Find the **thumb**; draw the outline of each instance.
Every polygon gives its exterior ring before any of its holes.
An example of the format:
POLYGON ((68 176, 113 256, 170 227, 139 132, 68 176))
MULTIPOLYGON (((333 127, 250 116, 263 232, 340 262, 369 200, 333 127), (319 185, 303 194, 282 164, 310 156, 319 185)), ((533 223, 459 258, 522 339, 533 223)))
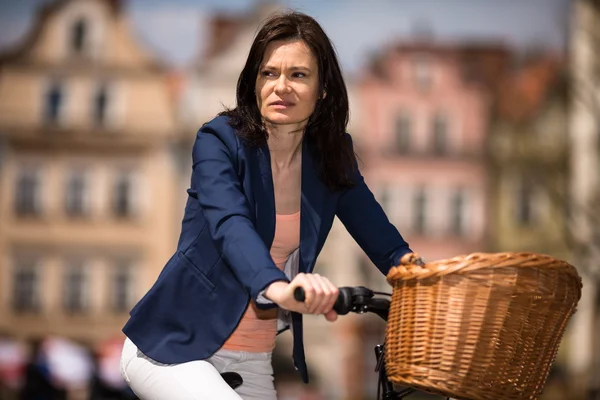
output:
POLYGON ((332 322, 336 321, 338 316, 338 314, 333 310, 331 310, 325 314, 325 317, 327 321, 332 322))

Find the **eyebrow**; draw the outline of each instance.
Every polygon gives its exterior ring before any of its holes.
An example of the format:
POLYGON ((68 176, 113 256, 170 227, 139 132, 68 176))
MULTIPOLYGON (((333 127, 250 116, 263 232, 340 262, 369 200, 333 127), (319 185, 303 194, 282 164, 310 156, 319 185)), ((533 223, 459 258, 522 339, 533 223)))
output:
MULTIPOLYGON (((287 68, 292 71, 306 71, 310 72, 312 71, 309 67, 303 66, 294 66, 287 68)), ((279 68, 273 66, 267 65, 263 65, 262 69, 271 69, 275 70, 279 68)))

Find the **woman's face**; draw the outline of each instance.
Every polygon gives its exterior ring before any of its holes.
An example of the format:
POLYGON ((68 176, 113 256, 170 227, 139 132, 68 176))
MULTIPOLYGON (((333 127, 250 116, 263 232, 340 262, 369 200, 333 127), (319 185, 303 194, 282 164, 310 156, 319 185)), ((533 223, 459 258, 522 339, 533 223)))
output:
POLYGON ((270 123, 278 125, 290 125, 299 124, 304 125, 314 110, 319 95, 318 90, 319 82, 317 62, 309 47, 303 41, 295 40, 293 41, 273 41, 267 47, 256 80, 256 89, 257 104, 263 119, 270 123))

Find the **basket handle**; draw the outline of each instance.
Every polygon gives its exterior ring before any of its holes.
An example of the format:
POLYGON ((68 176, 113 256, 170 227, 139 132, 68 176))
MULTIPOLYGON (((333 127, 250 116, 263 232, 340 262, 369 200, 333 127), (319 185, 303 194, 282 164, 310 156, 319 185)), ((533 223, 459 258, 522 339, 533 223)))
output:
POLYGON ((423 267, 425 266, 425 263, 422 257, 419 256, 418 253, 407 253, 401 257, 400 264, 401 265, 407 267, 407 268, 416 266, 423 267))
POLYGON ((525 252, 516 253, 506 252, 502 253, 473 253, 466 256, 459 256, 449 259, 425 263, 418 253, 408 253, 402 256, 399 265, 391 268, 387 275, 388 282, 398 279, 424 279, 432 277, 440 277, 451 274, 466 274, 479 269, 517 267, 560 269, 569 277, 575 280, 577 285, 581 288, 581 278, 574 267, 566 262, 547 255, 525 252))

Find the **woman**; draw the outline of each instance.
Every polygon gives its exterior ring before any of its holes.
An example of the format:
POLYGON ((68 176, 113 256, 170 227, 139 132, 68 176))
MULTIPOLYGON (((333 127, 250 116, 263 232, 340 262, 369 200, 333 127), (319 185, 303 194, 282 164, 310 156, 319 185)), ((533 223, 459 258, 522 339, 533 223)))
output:
POLYGON ((143 399, 276 399, 272 376, 271 355, 277 333, 291 326, 294 340, 293 359, 304 381, 308 381, 302 338, 302 313, 323 314, 331 322, 337 318, 332 308, 339 291, 327 278, 311 273, 336 215, 378 268, 385 274, 410 249, 396 229, 392 226, 360 175, 349 135, 345 131, 348 120, 348 97, 335 52, 326 34, 314 19, 298 12, 272 16, 257 34, 238 82, 236 108, 222 113, 199 130, 193 149, 193 172, 177 251, 167 263, 154 285, 132 310, 130 319, 123 330, 127 337, 122 356, 122 374, 133 390, 143 399), (224 381, 218 373, 238 372, 245 382, 234 391, 224 381), (299 285, 306 291, 306 302, 294 301, 293 292, 299 285))

